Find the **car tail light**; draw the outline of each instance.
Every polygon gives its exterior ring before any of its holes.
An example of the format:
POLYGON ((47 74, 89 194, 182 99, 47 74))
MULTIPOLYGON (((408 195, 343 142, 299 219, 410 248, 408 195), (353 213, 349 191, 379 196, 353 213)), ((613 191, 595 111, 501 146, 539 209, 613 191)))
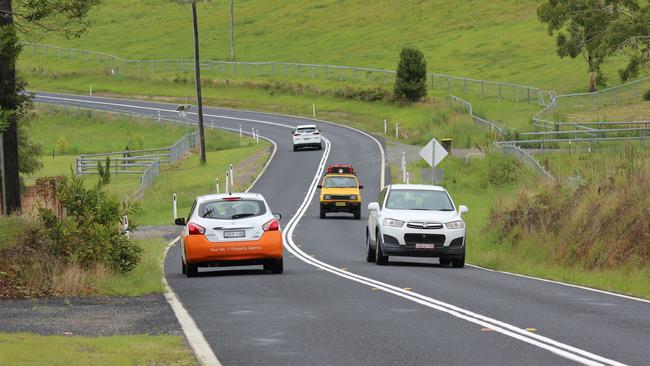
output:
POLYGON ((314 132, 311 134, 315 135, 319 135, 321 133, 317 132, 314 132))
POLYGON ((263 225, 262 227, 264 231, 278 231, 279 229, 279 223, 277 219, 272 219, 263 225))
POLYGON ((199 225, 193 223, 189 223, 188 226, 189 235, 201 235, 205 233, 206 229, 203 227, 199 225))
POLYGON ((242 199, 239 197, 234 197, 230 196, 228 197, 224 197, 223 200, 226 201, 237 201, 242 199))
POLYGON ((302 134, 298 133, 294 133, 293 136, 299 136, 302 134))

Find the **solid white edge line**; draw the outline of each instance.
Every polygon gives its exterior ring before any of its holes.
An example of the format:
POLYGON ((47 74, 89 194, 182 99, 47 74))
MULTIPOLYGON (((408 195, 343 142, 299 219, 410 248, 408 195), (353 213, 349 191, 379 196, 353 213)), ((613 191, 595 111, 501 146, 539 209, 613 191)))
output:
POLYGON ((297 247, 293 241, 293 233, 299 221, 303 217, 313 198, 316 190, 316 185, 324 169, 330 150, 330 141, 325 138, 326 144, 326 149, 307 194, 296 214, 288 224, 284 233, 286 248, 298 258, 306 263, 324 270, 341 277, 369 286, 378 288, 384 291, 456 317, 479 325, 488 327, 499 333, 546 350, 565 358, 587 365, 601 365, 599 364, 619 365, 623 364, 553 340, 549 338, 527 332, 509 324, 477 314, 444 302, 437 300, 375 280, 346 271, 341 270, 310 256, 297 247))
MULTIPOLYGON (((415 293, 410 292, 407 294, 402 293, 404 290, 385 283, 361 276, 348 272, 341 271, 336 268, 322 262, 315 260, 294 245, 292 237, 287 236, 285 231, 285 238, 294 246, 293 248, 287 247, 290 251, 307 263, 316 266, 343 277, 372 286, 385 287, 381 290, 403 297, 407 298, 419 303, 424 300, 418 300, 414 295, 431 301, 438 302, 450 307, 459 309, 466 312, 465 310, 443 302, 415 293), (351 276, 355 276, 363 279, 368 282, 363 282, 359 279, 355 279, 351 276), (390 291, 390 287, 395 288, 390 291)), ((555 348, 533 340, 526 337, 538 338, 553 344, 557 345, 602 361, 614 365, 623 365, 616 361, 607 359, 603 357, 557 342, 551 339, 534 334, 528 334, 518 335, 501 328, 500 333, 512 336, 528 343, 534 344, 539 343, 539 347, 547 349, 552 352, 560 355, 567 353, 564 357, 572 359, 577 356, 560 349, 552 349, 555 348)), ((330 144, 329 140, 325 139, 327 146, 326 154, 324 154, 311 188, 296 216, 294 216, 287 226, 290 229, 286 231, 293 233, 293 223, 303 216, 315 192, 315 184, 320 176, 326 162, 326 158, 329 154, 330 144)), ((110 105, 114 105, 137 109, 169 111, 165 109, 159 108, 144 107, 131 105, 121 105, 112 103, 83 100, 72 100, 64 98, 41 96, 46 98, 71 101, 91 104, 110 105)), ((206 114, 208 116, 226 119, 253 122, 292 128, 292 126, 284 124, 267 121, 253 119, 239 118, 206 114)), ((497 324, 509 326, 518 332, 523 330, 502 322, 476 314, 469 312, 475 316, 496 322, 497 324)), ((373 137, 362 131, 357 130, 373 139, 379 146, 382 153, 382 171, 384 164, 384 153, 383 148, 379 142, 373 137)), ((579 358, 583 361, 578 361, 588 365, 597 364, 590 360, 579 358)), ((467 317, 469 321, 475 322, 480 325, 480 320, 467 317)), ((440 309, 438 310, 447 312, 455 316, 453 311, 440 309)), ((439 308, 437 306, 430 304, 426 306, 434 308, 439 308)), ((320 121, 337 125, 339 124, 326 121, 320 121)), ((489 327, 498 331, 493 324, 489 327)), ((459 317, 464 319, 466 316, 458 314, 459 317)), ((342 127, 346 127, 355 130, 354 128, 340 125, 342 127)))
POLYGON ((190 345, 199 364, 207 366, 222 366, 217 358, 211 347, 206 340, 203 334, 176 294, 167 282, 165 275, 164 261, 170 248, 179 241, 180 236, 168 243, 164 253, 161 265, 163 273, 162 278, 165 288, 165 298, 173 310, 187 340, 190 345))

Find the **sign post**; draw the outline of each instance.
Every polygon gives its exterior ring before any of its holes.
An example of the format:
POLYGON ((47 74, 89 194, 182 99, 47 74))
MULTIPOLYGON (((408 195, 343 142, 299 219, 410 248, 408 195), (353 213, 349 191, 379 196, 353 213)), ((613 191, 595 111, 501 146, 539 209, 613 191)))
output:
POLYGON ((435 178, 434 169, 448 154, 447 150, 434 138, 424 147, 420 150, 419 154, 432 168, 432 184, 435 184, 435 178))

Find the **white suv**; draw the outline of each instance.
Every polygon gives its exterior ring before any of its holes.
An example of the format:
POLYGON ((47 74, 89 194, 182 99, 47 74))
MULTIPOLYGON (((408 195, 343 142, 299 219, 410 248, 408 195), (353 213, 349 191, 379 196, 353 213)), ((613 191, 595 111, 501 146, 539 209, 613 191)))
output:
POLYGON ((442 186, 400 184, 387 186, 379 193, 378 202, 373 202, 368 205, 369 215, 366 234, 366 258, 368 262, 375 262, 379 265, 387 265, 389 256, 438 257, 441 264, 460 268, 464 266, 465 261, 466 229, 461 214, 469 211, 466 206, 460 205, 457 211, 451 197, 442 186))
POLYGON ((319 130, 316 125, 300 125, 292 132, 293 144, 293 150, 296 151, 300 148, 307 147, 315 147, 319 150, 323 149, 322 148, 322 138, 319 130))

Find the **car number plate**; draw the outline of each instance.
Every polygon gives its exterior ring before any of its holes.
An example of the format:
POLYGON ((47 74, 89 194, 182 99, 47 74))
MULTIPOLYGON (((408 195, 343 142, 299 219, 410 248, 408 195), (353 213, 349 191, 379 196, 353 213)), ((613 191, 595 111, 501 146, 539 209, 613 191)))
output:
POLYGON ((346 206, 346 203, 344 202, 336 202, 335 205, 338 206, 346 206))
POLYGON ((415 246, 416 249, 434 249, 435 247, 435 245, 434 244, 416 243, 415 246))
POLYGON ((243 230, 239 230, 235 231, 225 231, 224 234, 224 238, 241 238, 245 236, 245 231, 243 230))

